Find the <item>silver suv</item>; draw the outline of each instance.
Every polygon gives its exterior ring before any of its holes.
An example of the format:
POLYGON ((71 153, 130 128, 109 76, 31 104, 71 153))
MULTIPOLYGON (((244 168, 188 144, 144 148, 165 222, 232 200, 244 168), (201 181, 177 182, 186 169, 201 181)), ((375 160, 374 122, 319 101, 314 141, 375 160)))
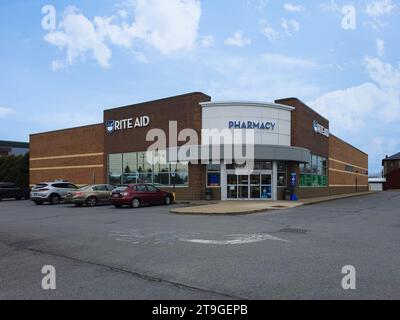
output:
POLYGON ((52 205, 56 205, 65 200, 65 198, 69 192, 78 190, 77 186, 68 182, 62 181, 57 181, 55 182, 50 182, 42 183, 38 184, 32 188, 30 196, 31 200, 35 202, 37 205, 41 205, 46 202, 48 202, 52 205))

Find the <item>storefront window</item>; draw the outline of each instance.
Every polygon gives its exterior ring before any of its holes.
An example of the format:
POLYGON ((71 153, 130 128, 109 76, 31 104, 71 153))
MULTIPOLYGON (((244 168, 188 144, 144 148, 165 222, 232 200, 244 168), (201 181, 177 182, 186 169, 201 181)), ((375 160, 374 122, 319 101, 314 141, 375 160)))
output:
POLYGON ((272 170, 272 168, 273 166, 271 161, 260 161, 256 160, 254 164, 254 169, 257 170, 272 170))
POLYGON ((167 163, 166 158, 166 151, 156 152, 146 152, 119 154, 113 154, 109 155, 109 183, 113 185, 142 183, 153 184, 160 186, 170 187, 174 185, 177 186, 187 186, 189 181, 189 163, 167 163))
POLYGON ((109 178, 110 184, 117 185, 121 184, 121 179, 123 171, 122 170, 122 163, 123 165, 122 158, 122 154, 113 154, 109 156, 109 178))
POLYGON ((183 163, 179 162, 181 163, 171 163, 171 185, 182 186, 188 185, 188 179, 189 175, 188 168, 188 163, 183 163))
POLYGON ((286 162, 278 162, 278 185, 279 187, 283 187, 287 186, 287 166, 286 162))
POLYGON ((300 187, 325 187, 328 185, 327 170, 327 160, 325 157, 321 157, 316 155, 311 155, 311 163, 306 165, 302 164, 300 166, 300 187))
POLYGON ((221 167, 219 164, 215 165, 211 164, 207 166, 207 186, 210 187, 220 187, 221 183, 221 167))

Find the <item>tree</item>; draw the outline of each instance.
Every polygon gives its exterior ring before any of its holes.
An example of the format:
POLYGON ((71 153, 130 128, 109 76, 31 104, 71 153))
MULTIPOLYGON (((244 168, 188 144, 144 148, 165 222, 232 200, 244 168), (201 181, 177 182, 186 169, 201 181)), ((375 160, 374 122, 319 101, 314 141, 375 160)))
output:
POLYGON ((16 156, 12 155, 8 156, 0 156, 0 182, 8 182, 15 183, 22 187, 29 187, 29 154, 25 154, 24 156, 16 156))

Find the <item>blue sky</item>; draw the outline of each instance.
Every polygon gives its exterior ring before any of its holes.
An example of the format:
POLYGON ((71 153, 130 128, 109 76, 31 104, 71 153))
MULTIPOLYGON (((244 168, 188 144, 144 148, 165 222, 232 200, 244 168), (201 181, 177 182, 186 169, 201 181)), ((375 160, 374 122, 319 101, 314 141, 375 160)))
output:
POLYGON ((202 91, 212 96, 214 100, 261 100, 268 101, 291 96, 297 97, 331 120, 331 132, 370 153, 370 165, 372 173, 380 170, 380 160, 384 155, 400 152, 400 40, 400 2, 395 0, 329 1, 313 1, 235 0, 105 0, 47 1, 5 0, 0 2, 0 118, 3 124, 0 130, 0 139, 17 140, 28 140, 29 134, 79 125, 101 122, 103 109, 194 91, 202 91), (42 27, 42 7, 52 5, 56 13, 55 28, 51 29, 47 19, 42 27))

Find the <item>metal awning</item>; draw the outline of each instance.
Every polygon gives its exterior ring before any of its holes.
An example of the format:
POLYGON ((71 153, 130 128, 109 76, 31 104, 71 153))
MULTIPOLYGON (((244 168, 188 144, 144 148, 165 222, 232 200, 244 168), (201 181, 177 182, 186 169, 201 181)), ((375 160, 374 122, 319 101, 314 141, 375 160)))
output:
POLYGON ((211 160, 227 161, 238 160, 263 160, 292 161, 302 163, 309 163, 311 158, 311 154, 310 150, 304 148, 288 146, 270 145, 197 145, 193 146, 185 146, 173 148, 169 148, 169 152, 167 152, 167 159, 169 162, 186 161, 194 161, 207 163, 211 160))

